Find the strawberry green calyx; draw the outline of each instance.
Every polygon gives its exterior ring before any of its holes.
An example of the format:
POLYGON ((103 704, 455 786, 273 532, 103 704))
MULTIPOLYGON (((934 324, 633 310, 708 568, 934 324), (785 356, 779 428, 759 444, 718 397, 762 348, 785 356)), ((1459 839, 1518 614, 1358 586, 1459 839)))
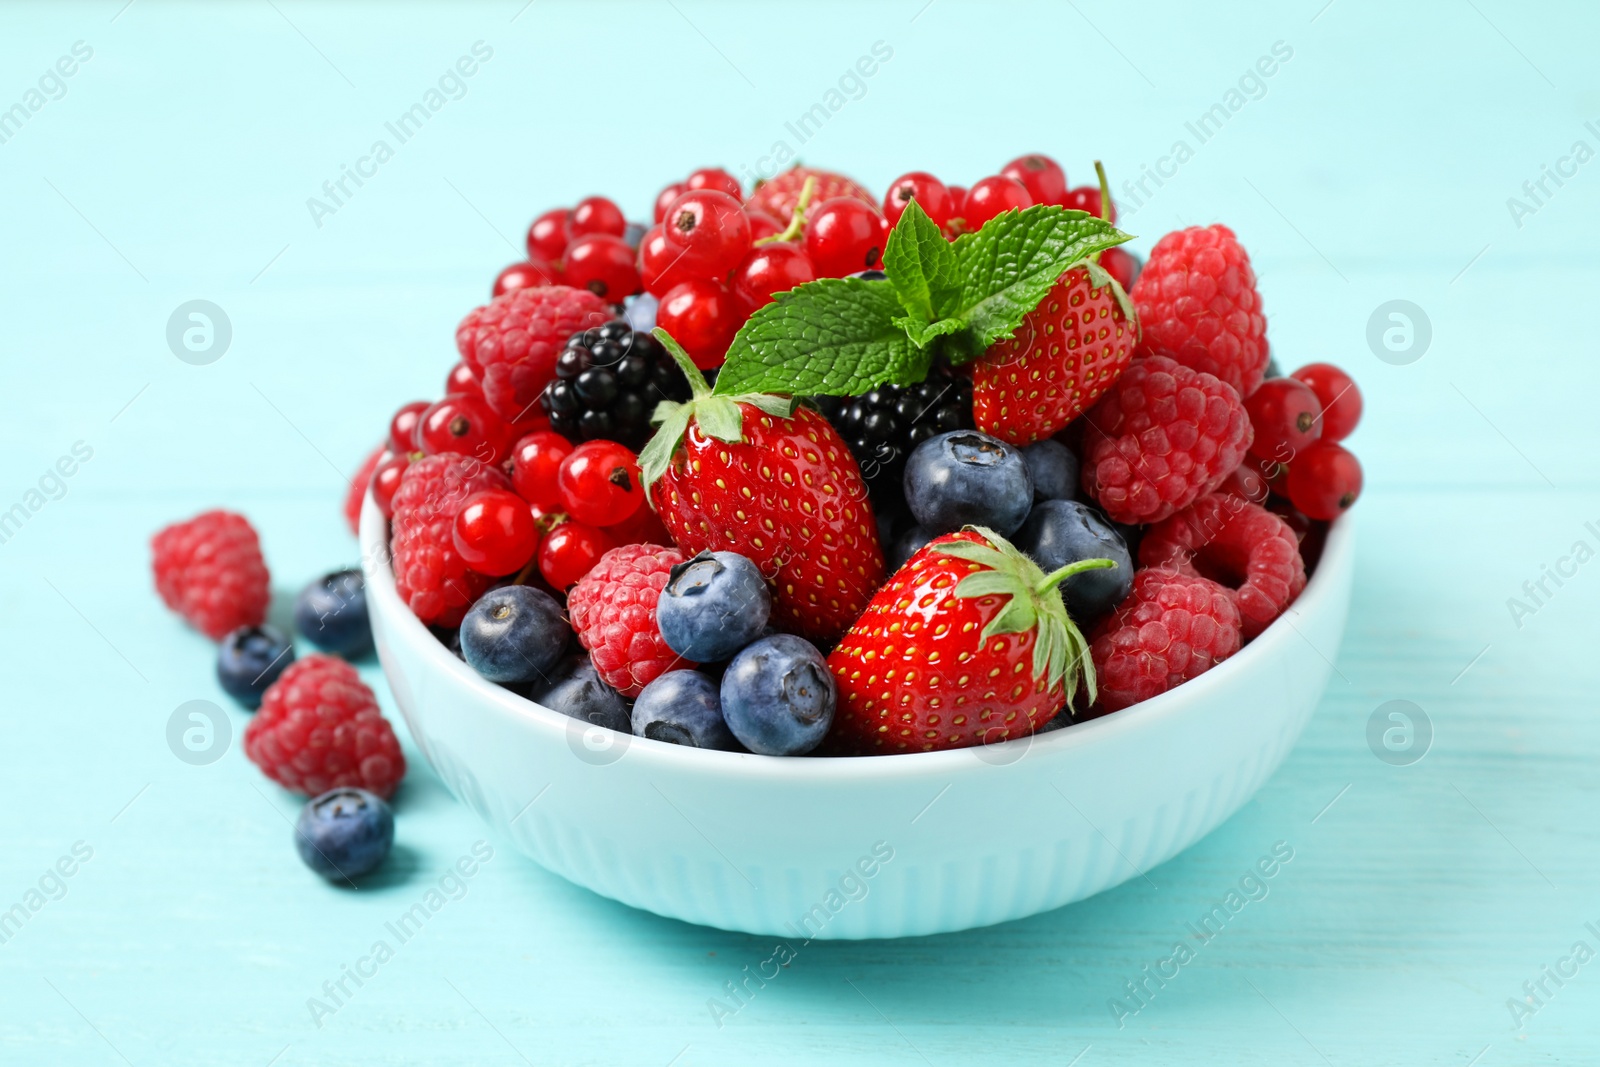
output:
POLYGON ((1032 668, 1034 677, 1051 687, 1060 682, 1065 688, 1068 706, 1073 706, 1081 674, 1090 704, 1097 698, 1096 678, 1088 643, 1071 618, 1057 589, 1061 582, 1078 573, 1117 566, 1111 559, 1090 559, 1073 562, 1047 575, 1029 558, 993 530, 970 525, 964 529, 977 534, 987 543, 959 540, 932 545, 932 549, 988 568, 968 575, 958 583, 953 593, 964 598, 998 595, 1010 597, 1009 602, 983 627, 982 638, 1036 630, 1032 668))
MULTIPOLYGON (((1092 285, 1097 288, 1109 288, 1125 318, 1133 327, 1136 342, 1142 333, 1136 307, 1130 296, 1120 283, 1100 265, 1100 253, 1095 253, 1084 262, 1092 285)), ((1096 160, 1094 164, 1100 189, 1101 217, 1107 224, 1111 224, 1112 201, 1106 171, 1101 161, 1096 160)))
POLYGON ((748 403, 775 417, 788 418, 793 414, 793 399, 760 393, 744 393, 730 396, 714 395, 703 374, 686 352, 664 328, 656 327, 653 332, 683 372, 691 387, 691 399, 686 402, 662 401, 656 406, 651 422, 660 427, 638 456, 642 484, 647 490, 666 470, 692 419, 706 435, 717 440, 733 443, 743 440, 743 417, 739 404, 748 403))

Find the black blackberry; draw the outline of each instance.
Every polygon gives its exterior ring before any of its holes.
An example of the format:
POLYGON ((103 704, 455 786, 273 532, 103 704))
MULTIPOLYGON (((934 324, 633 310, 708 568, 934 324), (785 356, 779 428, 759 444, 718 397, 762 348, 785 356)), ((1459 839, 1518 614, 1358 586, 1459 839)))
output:
POLYGON ((842 398, 818 398, 819 408, 829 417, 855 456, 876 505, 899 507, 903 502, 902 478, 907 456, 922 441, 948 431, 973 427, 971 379, 937 364, 923 382, 908 386, 882 385, 859 396, 842 398))
POLYGON ((651 438, 650 416, 660 400, 689 400, 689 384, 662 346, 649 334, 632 330, 626 321, 618 320, 573 335, 556 361, 556 377, 547 386, 539 401, 554 430, 573 440, 606 439, 616 441, 637 451, 651 438))

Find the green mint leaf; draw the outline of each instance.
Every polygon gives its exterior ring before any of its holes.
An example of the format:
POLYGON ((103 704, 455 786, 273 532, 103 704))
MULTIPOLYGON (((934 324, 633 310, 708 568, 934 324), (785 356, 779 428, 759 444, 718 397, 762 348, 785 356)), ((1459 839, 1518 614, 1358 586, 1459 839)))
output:
POLYGON ((978 356, 997 340, 1010 335, 1026 314, 1036 306, 1066 269, 1091 255, 1130 240, 1131 236, 1099 218, 1054 206, 1038 205, 1019 211, 1006 212, 989 221, 977 233, 963 235, 954 243, 961 283, 959 297, 943 317, 965 320, 969 329, 950 335, 952 359, 959 363, 978 356))
POLYGON ((940 229, 913 200, 907 207, 889 236, 883 254, 884 269, 902 304, 907 310, 929 322, 939 319, 950 309, 961 290, 956 254, 940 229))
POLYGON ((728 396, 749 393, 779 393, 791 395, 854 395, 882 383, 911 384, 926 377, 929 355, 916 347, 895 320, 903 311, 889 282, 847 278, 818 280, 797 287, 755 312, 736 335, 717 380, 713 395, 728 396))

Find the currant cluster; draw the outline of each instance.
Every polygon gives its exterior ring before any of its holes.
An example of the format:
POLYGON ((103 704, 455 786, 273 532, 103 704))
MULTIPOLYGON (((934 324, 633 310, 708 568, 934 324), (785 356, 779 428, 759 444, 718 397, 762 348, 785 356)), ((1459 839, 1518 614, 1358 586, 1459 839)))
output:
POLYGON ((648 333, 636 332, 624 321, 618 321, 573 335, 556 361, 555 376, 541 396, 541 407, 550 420, 551 428, 570 438, 582 440, 610 439, 638 451, 651 436, 650 416, 659 400, 688 400, 688 384, 663 347, 648 333))
POLYGON ((628 223, 621 209, 608 198, 596 196, 583 199, 575 207, 551 209, 533 220, 526 239, 528 258, 503 269, 494 281, 492 296, 516 289, 544 285, 566 285, 590 291, 612 304, 621 304, 625 297, 641 291, 636 258, 639 231, 628 223))

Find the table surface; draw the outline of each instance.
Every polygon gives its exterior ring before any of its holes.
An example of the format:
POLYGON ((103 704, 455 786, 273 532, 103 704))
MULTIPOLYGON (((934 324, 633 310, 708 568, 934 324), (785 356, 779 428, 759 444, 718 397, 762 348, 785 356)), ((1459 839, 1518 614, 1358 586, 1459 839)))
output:
POLYGON ((20 100, 26 119, 0 143, 1 351, 0 511, 22 502, 28 520, 0 546, 1 909, 49 891, 0 949, 0 1057, 7 1063, 160 1064, 467 1063, 956 1063, 1499 1064, 1592 1062, 1600 1026, 1600 874, 1595 706, 1600 523, 1592 318, 1600 227, 1600 88, 1591 51, 1598 20, 1575 5, 1531 19, 1507 0, 1417 6, 1314 0, 1288 5, 977 5, 948 0, 758 8, 687 0, 632 5, 318 6, 283 1, 209 8, 106 2, 7 8, 0 43, 0 109, 20 100), (812 944, 744 1010, 718 1027, 706 1005, 768 942, 643 915, 577 888, 500 848, 468 890, 318 1027, 307 1005, 484 832, 410 749, 394 863, 358 893, 323 886, 294 859, 287 824, 298 804, 250 767, 236 743, 205 767, 174 759, 165 727, 183 701, 217 700, 209 645, 164 611, 149 587, 147 536, 164 523, 219 504, 245 511, 261 529, 279 599, 356 552, 338 511, 346 480, 400 401, 438 392, 458 317, 480 300, 534 213, 603 190, 640 215, 665 179, 713 161, 752 173, 787 153, 849 170, 876 188, 910 166, 969 181, 1023 150, 1051 151, 1079 182, 1106 159, 1138 250, 1178 225, 1227 221, 1253 252, 1280 362, 1334 359, 1357 374, 1368 404, 1355 444, 1367 470, 1353 613, 1328 694, 1283 769, 1225 826, 1143 878, 1072 907, 991 929, 908 941, 812 944), (1120 1028, 1110 1004, 1277 840, 1296 852, 1269 892, 1120 1028), (230 347, 209 366, 180 362, 165 341, 169 315, 191 298, 216 302, 232 324, 230 347), (1367 722, 1389 700, 1413 701, 1432 725, 1426 757, 1401 767, 1374 757, 1367 722), (1396 298, 1417 305, 1431 338, 1401 353, 1368 343, 1369 320, 1396 298), (438 109, 402 144, 386 127, 443 80, 438 109), (348 167, 369 175, 321 211, 307 205, 348 167), (475 45, 490 52, 470 77, 445 77, 475 45), (93 454, 60 481, 45 475, 76 447, 93 454), (890 53, 867 78, 850 74, 875 45, 890 53), (790 125, 820 102, 827 119, 797 132, 790 125))

